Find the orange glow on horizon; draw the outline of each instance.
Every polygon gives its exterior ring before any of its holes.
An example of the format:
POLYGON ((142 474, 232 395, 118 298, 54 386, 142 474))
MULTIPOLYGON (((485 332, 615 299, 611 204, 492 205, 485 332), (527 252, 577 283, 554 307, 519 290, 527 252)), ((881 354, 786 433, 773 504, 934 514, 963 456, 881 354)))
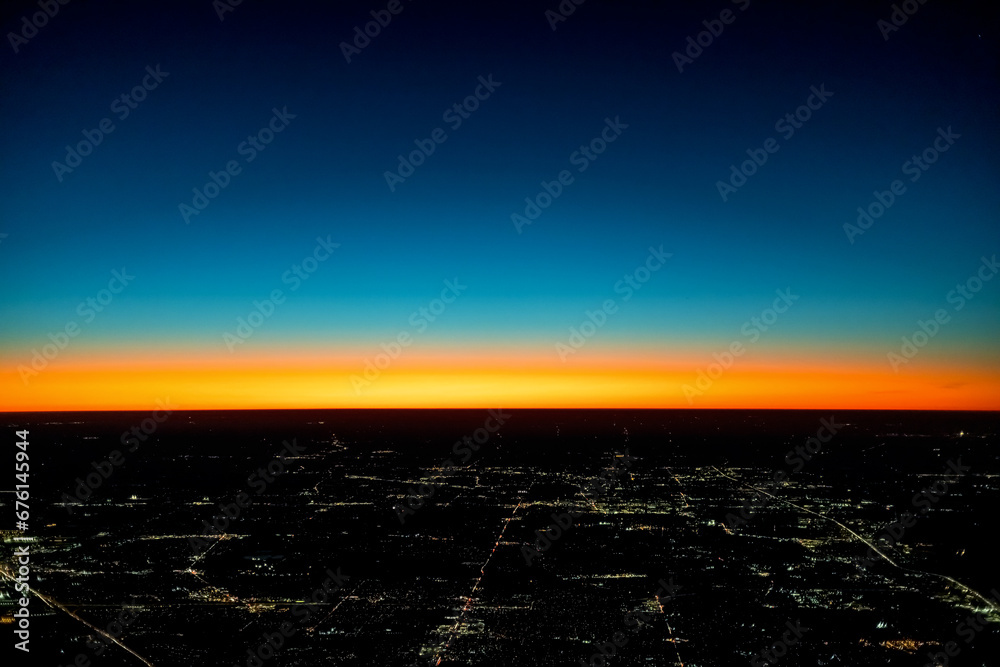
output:
POLYGON ((593 355, 561 362, 551 356, 525 354, 491 359, 477 353, 439 353, 397 358, 367 384, 360 384, 365 364, 355 355, 329 355, 324 358, 276 356, 261 353, 208 360, 166 356, 156 359, 91 358, 74 362, 58 360, 24 384, 15 368, 8 366, 2 376, 3 411, 120 410, 152 410, 157 400, 168 400, 178 409, 421 408, 666 408, 1000 410, 1000 375, 979 367, 935 365, 930 358, 920 366, 893 373, 886 364, 847 367, 823 363, 739 361, 706 387, 696 385, 699 358, 639 358, 620 355, 593 355), (685 396, 684 385, 703 391, 698 395, 685 396))

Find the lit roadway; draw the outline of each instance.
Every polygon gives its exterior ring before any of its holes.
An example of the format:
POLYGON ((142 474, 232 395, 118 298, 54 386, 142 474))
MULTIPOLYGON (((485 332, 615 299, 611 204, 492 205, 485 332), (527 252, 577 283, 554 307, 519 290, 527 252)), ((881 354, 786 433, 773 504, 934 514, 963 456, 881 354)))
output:
MULTIPOLYGON (((125 645, 112 635, 105 631, 93 625, 80 617, 55 600, 43 594, 28 585, 27 590, 52 608, 56 608, 64 612, 102 636, 108 641, 114 643, 130 653, 150 667, 155 667, 153 664, 125 645)), ((8 570, 7 566, 0 566, 0 575, 9 579, 16 584, 17 582, 15 578, 8 570)))
POLYGON ((876 553, 893 566, 898 569, 920 575, 929 575, 949 581, 966 592, 978 598, 994 609, 999 609, 992 601, 973 589, 946 575, 903 567, 894 561, 876 547, 873 543, 857 533, 847 526, 837 520, 820 513, 813 511, 778 497, 761 489, 752 486, 724 473, 713 465, 713 469, 721 475, 743 486, 754 490, 773 499, 786 504, 799 510, 819 517, 834 523, 868 546, 876 553))

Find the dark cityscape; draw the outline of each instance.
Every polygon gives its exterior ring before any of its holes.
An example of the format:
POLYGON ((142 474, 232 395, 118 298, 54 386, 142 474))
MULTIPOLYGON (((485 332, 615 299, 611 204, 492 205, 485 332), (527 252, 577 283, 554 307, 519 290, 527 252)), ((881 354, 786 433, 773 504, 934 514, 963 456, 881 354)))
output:
POLYGON ((8 428, 30 430, 35 514, 30 531, 4 533, 2 623, 14 622, 17 548, 30 545, 32 644, 30 665, 409 665, 450 664, 623 665, 926 665, 949 644, 959 650, 954 665, 991 665, 1000 644, 993 512, 1000 497, 996 414, 778 411, 496 411, 333 411, 173 412, 147 436, 140 426, 149 413, 5 415, 8 428), (135 452, 123 446, 136 436, 135 452))

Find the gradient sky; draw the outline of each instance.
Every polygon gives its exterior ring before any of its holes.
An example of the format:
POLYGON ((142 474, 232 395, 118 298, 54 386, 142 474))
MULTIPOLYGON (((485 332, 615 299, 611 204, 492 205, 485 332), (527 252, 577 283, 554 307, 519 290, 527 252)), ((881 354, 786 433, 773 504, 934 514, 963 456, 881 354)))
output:
POLYGON ((211 0, 180 3, 68 3, 15 52, 10 36, 38 6, 11 2, 4 9, 0 271, 0 392, 5 410, 152 409, 157 398, 184 408, 275 407, 794 407, 1000 409, 1000 279, 987 282, 959 311, 947 295, 1000 251, 997 20, 971 2, 928 2, 885 40, 876 23, 891 14, 891 3, 706 3, 586 2, 553 30, 545 14, 559 3, 409 3, 348 64, 340 46, 386 2, 244 2, 219 18, 211 0), (907 188, 879 220, 851 243, 843 228, 896 178, 907 188), (519 234, 510 218, 565 168, 575 181, 519 234), (448 136, 410 177, 390 190, 383 174, 440 126, 448 136), (202 212, 185 223, 178 208, 232 159, 242 170, 202 212), (724 202, 716 184, 771 136, 781 147, 724 202), (276 288, 286 300, 232 352, 222 337, 276 288), (887 356, 940 308, 950 317, 912 359, 894 369, 887 356), (725 8, 736 18, 680 73, 672 57, 725 8), (562 360, 556 346, 609 298, 618 308, 584 345, 562 360), (115 127, 61 182, 52 167, 106 117, 115 127), (659 247, 673 256, 627 302, 614 286, 659 247), (960 136, 915 183, 901 168, 948 127, 960 136), (455 130, 441 115, 489 76, 501 85, 455 130), (237 147, 269 122, 276 107, 296 116, 250 163, 237 147), (821 86, 834 94, 787 140, 774 126, 821 86), (629 126, 581 173, 571 154, 599 135, 610 117, 629 126), (314 252, 319 237, 341 245, 295 291, 281 276, 314 252), (111 104, 157 66, 168 74, 124 120, 111 104), (90 320, 79 308, 123 268, 136 278, 90 320), (753 341, 743 328, 787 288, 799 298, 753 341), (455 280, 468 287, 423 330, 410 319, 455 280), (358 386, 366 364, 403 331, 412 342, 367 384, 358 386), (736 340, 746 351, 706 386, 695 381, 736 340), (31 358, 72 322, 80 331, 49 359, 31 358))

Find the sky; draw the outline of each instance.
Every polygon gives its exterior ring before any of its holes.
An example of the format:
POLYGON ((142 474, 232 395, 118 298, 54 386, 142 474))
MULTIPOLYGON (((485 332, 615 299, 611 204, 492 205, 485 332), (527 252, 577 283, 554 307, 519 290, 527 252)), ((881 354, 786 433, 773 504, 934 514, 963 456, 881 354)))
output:
POLYGON ((914 3, 894 19, 892 3, 829 3, 810 7, 750 0, 683 3, 623 2, 285 2, 66 3, 48 17, 38 3, 7 3, 3 11, 0 243, 0 410, 151 410, 164 399, 181 408, 539 407, 1000 409, 1000 278, 998 74, 997 13, 964 1, 914 3))

